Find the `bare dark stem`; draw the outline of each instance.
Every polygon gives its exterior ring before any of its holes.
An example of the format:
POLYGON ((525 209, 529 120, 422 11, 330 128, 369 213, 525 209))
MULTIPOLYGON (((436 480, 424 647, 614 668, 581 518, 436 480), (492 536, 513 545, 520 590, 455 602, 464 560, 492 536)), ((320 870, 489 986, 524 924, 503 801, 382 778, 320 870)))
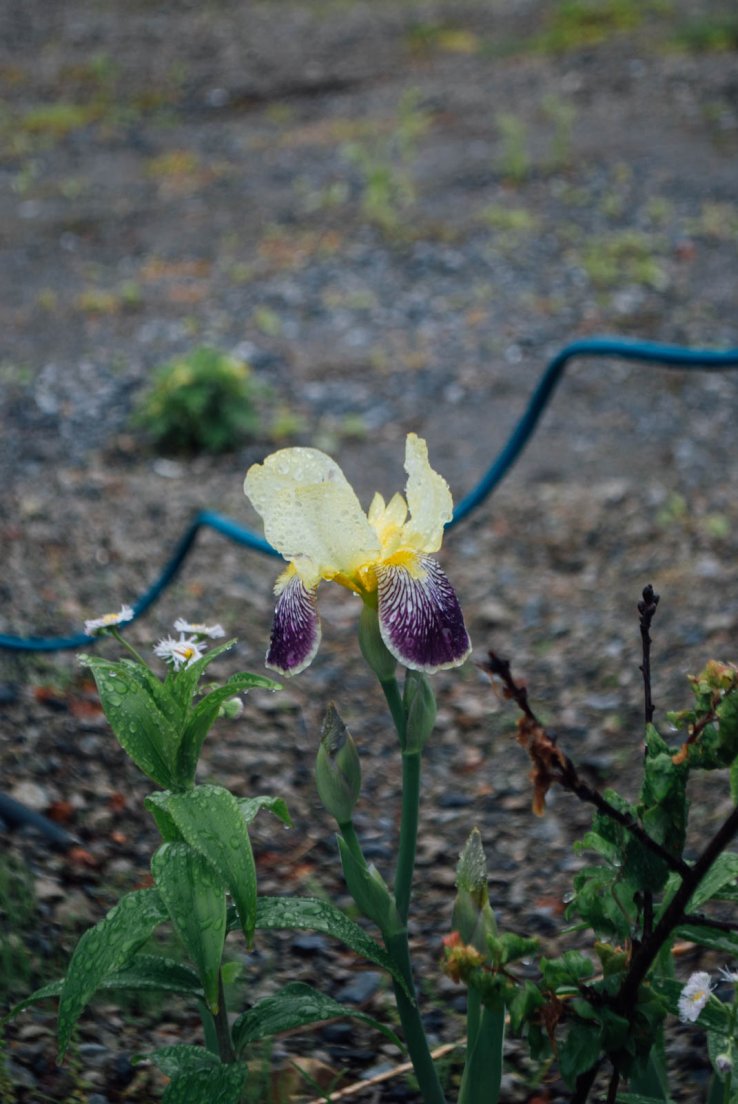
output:
POLYGON ((574 1094, 571 1100, 571 1104, 585 1104, 600 1068, 600 1062, 596 1062, 590 1069, 579 1075, 577 1079, 574 1094))
MULTIPOLYGON (((559 749, 555 762, 550 763, 551 778, 584 802, 590 804, 626 829, 631 834, 646 848, 661 859, 671 870, 685 877, 691 869, 683 860, 673 855, 664 847, 652 838, 634 818, 615 807, 597 790, 586 783, 579 775, 573 762, 559 749)), ((488 661, 480 666, 502 683, 504 697, 514 702, 526 718, 543 732, 543 727, 530 705, 526 688, 514 681, 509 662, 490 651, 488 661)), ((551 745, 555 744, 555 737, 550 736, 551 745)))
POLYGON ((657 608, 660 596, 654 592, 653 588, 649 583, 642 592, 642 598, 638 603, 639 621, 642 645, 642 663, 640 667, 643 676, 644 690, 644 709, 645 721, 647 725, 652 722, 655 708, 652 699, 650 659, 651 644, 650 627, 657 608))
POLYGON ((675 928, 685 922, 684 908, 716 859, 725 849, 738 831, 738 806, 733 811, 707 845, 680 885, 649 938, 644 940, 636 950, 617 999, 618 1006, 625 1011, 634 1006, 640 986, 653 962, 675 928))

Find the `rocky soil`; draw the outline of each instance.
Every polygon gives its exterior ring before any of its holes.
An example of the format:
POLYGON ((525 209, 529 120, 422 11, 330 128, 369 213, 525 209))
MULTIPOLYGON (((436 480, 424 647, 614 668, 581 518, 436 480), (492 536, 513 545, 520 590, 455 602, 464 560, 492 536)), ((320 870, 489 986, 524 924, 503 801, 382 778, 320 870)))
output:
MULTIPOLYGON (((134 599, 155 577, 196 510, 206 507, 258 528, 241 490, 244 469, 278 444, 314 443, 336 455, 361 496, 401 489, 404 434, 420 432, 458 499, 472 488, 510 432, 549 357, 572 339, 604 333, 705 347, 736 348, 738 95, 735 24, 720 3, 629 4, 345 2, 51 4, 16 0, 0 10, 0 251, 2 351, 0 405, 0 632, 34 636, 75 634, 84 619, 134 599), (132 410, 154 367, 203 344, 246 358, 261 386, 262 433, 226 456, 158 456, 131 423, 132 410)), ((712 656, 735 660, 738 621, 737 376, 588 359, 573 363, 529 448, 496 494, 449 535, 441 557, 461 599, 479 656, 491 645, 510 658, 540 711, 593 782, 635 792, 643 714, 636 602, 646 582, 663 595, 653 632, 656 718, 688 701, 685 677, 712 656)), ((80 843, 60 853, 31 833, 5 833, 7 856, 31 874, 35 904, 14 883, 0 907, 24 930, 7 955, 7 1004, 60 971, 80 931, 146 877, 155 834, 141 803, 148 786, 119 751, 71 652, 0 652, 1 788, 64 824, 80 843)), ((449 929, 456 857, 471 827, 479 825, 489 854, 492 899, 502 927, 539 935, 546 949, 558 947, 563 897, 581 860, 570 847, 589 815, 563 794, 552 794, 545 818, 531 816, 527 762, 511 735, 513 718, 472 663, 436 678, 440 726, 428 752, 414 932, 432 1032, 439 1042, 461 1037, 463 997, 438 971, 440 939, 449 929)), ((243 794, 276 793, 288 800, 296 830, 258 822, 254 835, 262 892, 326 894, 344 903, 331 827, 313 791, 312 768, 321 716, 334 699, 361 747, 365 784, 357 826, 375 863, 389 875, 398 815, 397 754, 380 699, 357 657, 355 602, 327 587, 321 598, 325 641, 314 666, 277 696, 250 694, 242 717, 215 730, 201 772, 243 794)), ((73 1062, 55 1067, 53 1009, 28 1013, 8 1030, 8 1102, 83 1101, 93 1104, 156 1100, 162 1082, 130 1059, 153 1043, 199 1038, 192 1009, 101 1002, 83 1019, 73 1062)), ((169 632, 175 616, 220 621, 241 643, 217 673, 261 668, 271 615, 275 563, 204 531, 176 582, 129 636, 142 649, 169 632)), ((391 1002, 383 980, 316 936, 231 948, 244 967, 241 1001, 289 979, 319 980, 332 994, 383 1017, 391 1002)), ((308 1036, 279 1040, 272 1059, 305 1055, 352 1079, 398 1065, 398 1052, 367 1032, 335 1024, 308 1036)), ((703 1037, 693 1031, 674 1042, 675 1101, 701 1102, 708 1070, 703 1037)), ((530 1067, 513 1053, 504 1102, 534 1099, 530 1067)), ((400 1076, 355 1095, 355 1100, 416 1101, 412 1085, 400 1076)), ((727 791, 700 807, 696 838, 725 816, 727 791)), ((543 1100, 567 1099, 555 1081, 543 1100)))

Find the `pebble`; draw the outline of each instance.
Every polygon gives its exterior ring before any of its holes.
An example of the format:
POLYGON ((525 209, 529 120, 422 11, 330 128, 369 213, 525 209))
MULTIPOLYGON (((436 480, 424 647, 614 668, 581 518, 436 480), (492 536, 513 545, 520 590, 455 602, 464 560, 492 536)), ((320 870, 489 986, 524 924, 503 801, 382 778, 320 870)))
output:
POLYGON ((24 805, 29 809, 36 812, 44 812, 51 803, 51 798, 48 790, 34 781, 23 781, 15 785, 11 791, 11 795, 15 800, 24 805))
POLYGON ((380 973, 373 971, 360 971, 347 984, 342 987, 336 995, 336 1000, 342 1003, 362 1005, 371 999, 378 990, 382 977, 380 973))

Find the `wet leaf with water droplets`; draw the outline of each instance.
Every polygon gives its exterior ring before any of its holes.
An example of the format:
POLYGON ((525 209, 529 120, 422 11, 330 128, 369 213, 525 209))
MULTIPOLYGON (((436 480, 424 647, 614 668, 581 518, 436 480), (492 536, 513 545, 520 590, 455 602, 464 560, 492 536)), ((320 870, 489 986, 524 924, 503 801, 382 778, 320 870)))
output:
POLYGON ((112 662, 97 658, 87 657, 86 662, 94 675, 104 712, 121 746, 143 772, 161 786, 168 787, 175 781, 174 767, 180 738, 177 723, 177 708, 165 686, 142 665, 127 661, 112 662))
POLYGON ((257 901, 256 930, 309 930, 316 931, 335 937, 364 958, 386 969, 404 990, 407 996, 414 1000, 405 980, 386 951, 360 927, 335 906, 321 899, 301 897, 259 897, 257 901))
POLYGON ((236 798, 223 787, 207 784, 179 794, 172 794, 165 806, 187 843, 198 851, 217 870, 234 900, 248 943, 252 940, 255 921, 257 885, 255 865, 247 825, 236 798))
POLYGON ((105 979, 127 963, 160 923, 167 919, 167 912, 159 892, 152 888, 130 892, 97 924, 83 934, 74 951, 62 989, 58 1020, 58 1042, 61 1057, 66 1052, 74 1025, 91 997, 105 979))
POLYGON ((226 929, 225 887, 213 866, 197 851, 185 843, 163 843, 152 859, 151 870, 173 925, 201 979, 208 1007, 214 1012, 218 1009, 218 982, 226 929))
POLYGON ((352 1017, 360 1020, 386 1035, 400 1050, 404 1049, 398 1037, 388 1028, 373 1018, 339 1003, 302 982, 289 984, 275 994, 260 1001, 237 1019, 233 1027, 233 1041, 237 1052, 249 1044, 260 1039, 309 1024, 337 1017, 352 1017))
POLYGON ((246 1064, 234 1063, 226 1065, 220 1065, 213 1069, 196 1071, 176 1077, 163 1093, 161 1104, 240 1104, 248 1073, 246 1064))
POLYGON ((238 804, 247 826, 252 823, 259 811, 266 809, 270 811, 288 827, 293 827, 293 823, 284 799, 267 796, 258 796, 251 798, 237 798, 238 804))

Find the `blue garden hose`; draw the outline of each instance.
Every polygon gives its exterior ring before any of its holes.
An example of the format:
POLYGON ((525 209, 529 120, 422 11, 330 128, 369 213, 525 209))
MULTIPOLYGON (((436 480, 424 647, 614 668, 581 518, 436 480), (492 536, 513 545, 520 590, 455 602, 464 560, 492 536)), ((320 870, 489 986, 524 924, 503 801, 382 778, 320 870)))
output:
MULTIPOLYGON (((447 527, 451 529, 476 509, 493 491, 508 473, 532 436, 541 417, 548 405, 569 361, 579 357, 603 357, 642 361, 672 368, 722 371, 738 367, 738 349, 724 351, 702 350, 664 344, 615 338, 592 338, 573 342, 561 349, 549 363, 527 405, 525 411, 497 456, 474 488, 459 502, 447 527)), ((201 527, 211 528, 238 544, 263 554, 282 558, 266 540, 230 519, 206 509, 198 513, 180 540, 172 556, 157 579, 133 605, 133 621, 142 616, 172 582, 186 559, 201 527)), ((64 637, 25 637, 0 634, 0 649, 31 652, 41 652, 74 649, 94 643, 97 638, 81 633, 64 637)))

